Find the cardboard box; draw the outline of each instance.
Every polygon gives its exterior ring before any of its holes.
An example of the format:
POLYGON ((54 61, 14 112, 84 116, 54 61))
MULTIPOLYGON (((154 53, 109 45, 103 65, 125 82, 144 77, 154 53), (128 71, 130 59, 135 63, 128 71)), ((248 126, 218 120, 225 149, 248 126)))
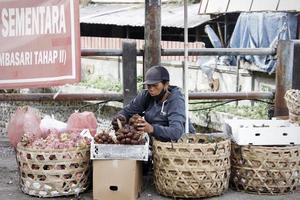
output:
POLYGON ((141 190, 142 184, 142 166, 140 161, 132 160, 93 160, 93 200, 136 200, 138 197, 141 190))
POLYGON ((293 124, 286 120, 226 120, 225 128, 224 132, 231 136, 234 141, 239 145, 292 145, 296 145, 300 144, 300 126, 293 124))

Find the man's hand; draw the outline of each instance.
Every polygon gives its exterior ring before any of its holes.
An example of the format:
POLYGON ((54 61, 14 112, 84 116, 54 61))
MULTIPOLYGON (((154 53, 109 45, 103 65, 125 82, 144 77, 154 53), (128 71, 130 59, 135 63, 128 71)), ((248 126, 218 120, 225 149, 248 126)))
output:
POLYGON ((154 132, 154 129, 152 125, 147 122, 147 121, 143 119, 144 120, 140 120, 137 124, 137 127, 136 127, 138 131, 148 132, 146 133, 150 134, 154 132))
POLYGON ((120 130, 118 129, 121 128, 121 127, 119 127, 118 120, 117 120, 118 118, 121 123, 122 127, 127 123, 126 122, 127 120, 125 116, 121 114, 117 114, 117 115, 113 117, 111 124, 112 124, 114 130, 116 131, 120 130))

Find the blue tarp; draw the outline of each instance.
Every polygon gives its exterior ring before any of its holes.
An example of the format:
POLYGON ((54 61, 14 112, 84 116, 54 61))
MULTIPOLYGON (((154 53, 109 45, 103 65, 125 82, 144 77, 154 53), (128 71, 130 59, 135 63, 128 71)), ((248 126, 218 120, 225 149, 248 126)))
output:
MULTIPOLYGON (((229 48, 265 48, 274 47, 277 43, 278 40, 296 39, 297 25, 297 17, 294 13, 276 12, 252 12, 250 13, 241 13, 239 17, 235 27, 229 44, 229 48)), ((270 73, 274 71, 276 67, 276 60, 271 56, 245 56, 244 59, 249 62, 253 63, 262 70, 270 73)))

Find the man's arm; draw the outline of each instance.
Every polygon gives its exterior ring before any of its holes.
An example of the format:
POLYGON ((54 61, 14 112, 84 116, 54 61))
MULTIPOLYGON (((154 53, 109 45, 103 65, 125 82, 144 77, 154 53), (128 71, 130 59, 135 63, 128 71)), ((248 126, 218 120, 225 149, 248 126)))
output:
POLYGON ((147 93, 148 92, 144 91, 140 93, 132 100, 132 101, 121 110, 118 114, 121 114, 125 116, 127 120, 135 114, 143 115, 141 114, 146 110, 145 106, 147 97, 147 93))
POLYGON ((148 122, 144 121, 143 123, 139 124, 141 126, 137 129, 140 131, 144 131, 148 133, 158 139, 162 141, 176 141, 181 137, 184 132, 185 114, 184 104, 184 100, 180 98, 170 103, 168 110, 168 126, 164 126, 156 124, 149 124, 148 122))

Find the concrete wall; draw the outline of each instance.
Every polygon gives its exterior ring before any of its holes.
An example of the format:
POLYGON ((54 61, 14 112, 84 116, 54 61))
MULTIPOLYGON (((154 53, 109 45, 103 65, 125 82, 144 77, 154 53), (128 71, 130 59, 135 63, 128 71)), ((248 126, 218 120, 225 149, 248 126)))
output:
MULTIPOLYGON (((89 78, 93 77, 102 76, 109 80, 120 81, 122 84, 122 63, 121 58, 116 57, 112 58, 96 57, 98 58, 82 58, 82 68, 83 78, 89 78)), ((247 70, 241 68, 240 73, 239 87, 240 91, 261 91, 267 88, 275 88, 275 80, 274 76, 266 74, 259 73, 258 75, 252 73, 247 70)), ((218 66, 215 71, 213 75, 214 79, 218 79, 220 87, 218 91, 227 92, 236 92, 236 70, 235 66, 218 66)), ((209 83, 208 78, 195 63, 189 63, 188 82, 188 87, 190 91, 210 91, 209 83)), ((161 63, 169 70, 170 76, 170 82, 172 85, 176 85, 182 88, 183 86, 183 66, 181 62, 168 62, 166 63, 161 63)), ((142 60, 138 59, 137 75, 142 76, 143 71, 142 64, 142 60)))

